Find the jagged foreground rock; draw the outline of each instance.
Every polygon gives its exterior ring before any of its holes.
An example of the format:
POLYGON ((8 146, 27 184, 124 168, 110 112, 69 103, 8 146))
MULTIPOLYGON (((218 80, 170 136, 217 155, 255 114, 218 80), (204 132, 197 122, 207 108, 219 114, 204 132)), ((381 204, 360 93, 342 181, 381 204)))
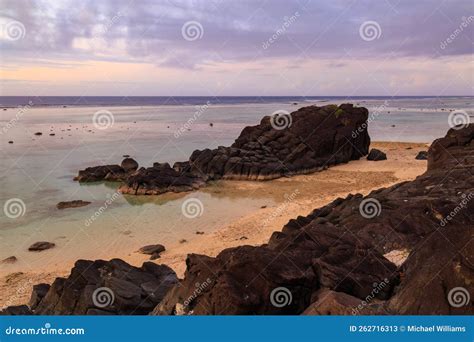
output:
POLYGON ((56 278, 52 285, 40 284, 34 286, 28 307, 24 305, 20 306, 7 308, 2 314, 72 315, 141 315, 149 313, 162 299, 172 286, 177 283, 176 273, 167 266, 145 261, 141 268, 134 267, 119 259, 112 259, 111 261, 95 260, 97 261, 78 260, 67 278, 56 278))
POLYGON ((192 254, 188 256, 185 277, 179 285, 175 286, 152 313, 157 315, 180 314, 417 314, 474 314, 474 124, 459 130, 451 129, 444 138, 436 140, 429 149, 428 171, 414 180, 371 192, 366 198, 359 194, 338 199, 326 206, 316 210, 309 215, 292 220, 279 232, 274 233, 267 244, 257 247, 247 246, 225 249, 216 258, 192 254), (384 257, 389 251, 407 248, 410 252, 408 259, 398 268, 384 257))
POLYGON ((230 147, 220 147, 216 149, 195 150, 188 161, 174 163, 173 168, 168 164, 156 163, 150 168, 141 168, 136 171, 131 172, 118 165, 99 166, 80 171, 76 179, 83 182, 106 180, 124 181, 119 191, 126 194, 155 195, 170 191, 175 192, 191 191, 205 185, 205 181, 219 179, 267 180, 285 176, 313 172, 337 164, 357 159, 367 154, 370 140, 367 130, 368 109, 355 107, 351 104, 343 104, 339 106, 331 105, 320 107, 314 106, 304 107, 290 114, 282 114, 264 117, 258 125, 244 128, 240 135, 230 147))

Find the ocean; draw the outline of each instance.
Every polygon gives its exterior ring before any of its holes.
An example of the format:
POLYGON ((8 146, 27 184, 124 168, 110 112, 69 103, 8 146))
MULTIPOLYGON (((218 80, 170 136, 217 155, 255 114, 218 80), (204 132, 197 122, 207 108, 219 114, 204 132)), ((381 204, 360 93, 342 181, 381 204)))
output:
POLYGON ((232 221, 277 200, 264 195, 244 196, 231 195, 213 190, 213 186, 190 194, 138 197, 117 195, 115 183, 79 184, 72 180, 79 169, 102 164, 119 164, 125 155, 129 155, 146 168, 156 162, 185 161, 195 149, 211 148, 230 145, 245 126, 258 124, 262 117, 279 110, 293 111, 303 106, 349 103, 367 107, 371 113, 369 131, 373 141, 429 142, 444 135, 450 126, 450 111, 461 111, 472 118, 474 111, 474 97, 289 97, 42 97, 0 97, 0 125, 2 162, 0 166, 0 203, 4 206, 12 199, 20 199, 19 217, 8 217, 3 210, 0 220, 0 260, 15 254, 19 260, 18 264, 4 266, 16 271, 34 269, 83 258, 98 258, 127 250, 131 252, 146 244, 161 243, 176 243, 181 239, 189 239, 198 231, 210 232, 219 228, 223 223, 232 221), (193 220, 182 215, 181 208, 184 201, 195 196, 203 203, 203 214, 193 220), (77 199, 92 201, 91 205, 81 208, 60 210, 56 209, 57 202, 77 199), (28 246, 37 241, 53 241, 59 247, 40 253, 27 252, 28 246), (99 212, 101 217, 91 222, 90 218, 99 212))

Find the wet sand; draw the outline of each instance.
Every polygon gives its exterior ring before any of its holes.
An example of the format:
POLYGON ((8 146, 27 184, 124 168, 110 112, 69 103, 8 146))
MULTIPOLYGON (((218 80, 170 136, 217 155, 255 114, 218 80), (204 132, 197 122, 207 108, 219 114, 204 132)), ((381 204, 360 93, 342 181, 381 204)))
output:
MULTIPOLYGON (((426 161, 414 160, 417 153, 428 148, 428 144, 413 143, 376 142, 371 144, 371 148, 377 148, 387 153, 388 160, 375 162, 364 159, 333 167, 325 171, 308 175, 302 175, 265 182, 235 181, 220 181, 204 190, 205 192, 246 194, 247 196, 265 194, 275 201, 233 222, 223 223, 221 227, 214 232, 197 235, 185 242, 166 246, 167 250, 154 262, 168 265, 176 271, 179 277, 183 276, 185 269, 185 260, 188 253, 204 254, 214 256, 224 249, 241 245, 258 245, 267 242, 273 232, 279 230, 292 218, 310 213, 314 209, 325 205, 338 197, 344 197, 351 193, 359 193, 366 194, 375 189, 389 186, 402 181, 412 180, 426 170, 426 161)), ((33 285, 41 282, 50 283, 58 276, 66 276, 70 271, 71 264, 59 264, 56 269, 38 272, 8 272, 0 270, 0 307, 27 303, 33 285)), ((121 255, 110 255, 110 258, 120 258, 133 265, 139 265, 148 260, 147 256, 127 250, 121 255)), ((151 245, 160 241, 150 241, 151 245)))

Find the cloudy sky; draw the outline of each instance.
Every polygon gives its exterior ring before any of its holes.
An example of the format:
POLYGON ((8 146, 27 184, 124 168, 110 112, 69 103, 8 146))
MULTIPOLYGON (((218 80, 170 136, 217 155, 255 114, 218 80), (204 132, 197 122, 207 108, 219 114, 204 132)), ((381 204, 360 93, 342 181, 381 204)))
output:
POLYGON ((0 95, 204 95, 362 95, 473 95, 474 75, 474 1, 470 0, 312 0, 225 1, 221 0, 86 0, 80 1, 0 0, 0 95))

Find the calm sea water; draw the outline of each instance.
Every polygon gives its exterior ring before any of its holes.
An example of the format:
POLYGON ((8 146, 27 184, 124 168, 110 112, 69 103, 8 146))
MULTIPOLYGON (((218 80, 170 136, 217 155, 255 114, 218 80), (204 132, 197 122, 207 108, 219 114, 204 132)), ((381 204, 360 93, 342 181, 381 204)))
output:
POLYGON ((131 252, 146 244, 156 243, 173 244, 182 239, 191 239, 197 231, 209 232, 264 205, 280 201, 261 194, 230 196, 211 187, 191 194, 153 197, 139 197, 115 195, 116 185, 106 183, 81 185, 72 180, 78 170, 89 166, 120 163, 124 155, 131 155, 142 166, 150 166, 155 162, 173 162, 186 160, 195 149, 231 144, 245 126, 257 124, 263 116, 278 110, 292 111, 305 105, 350 102, 369 108, 374 115, 369 129, 372 140, 427 142, 444 135, 449 127, 448 118, 449 110, 463 110, 472 116, 474 112, 474 97, 464 97, 337 98, 307 97, 234 97, 214 98, 192 97, 143 97, 137 98, 95 97, 91 98, 65 97, 0 97, 1 116, 0 125, 2 162, 0 166, 0 202, 3 206, 11 199, 20 199, 25 206, 18 218, 10 218, 2 211, 0 221, 0 260, 14 254, 20 260, 12 266, 0 266, 14 270, 25 270, 51 266, 80 258, 96 258, 131 252), (185 217, 181 210, 182 202, 196 196, 203 204, 202 216, 192 219, 185 217), (58 247, 41 253, 26 252, 31 243, 42 240, 55 242, 58 247), (75 199, 91 201, 91 205, 76 209, 56 210, 56 203, 75 199), (94 114, 100 111, 110 120, 106 129, 100 129, 93 125, 94 114), (106 202, 110 202, 97 219, 87 226, 86 221, 103 207, 106 202))

